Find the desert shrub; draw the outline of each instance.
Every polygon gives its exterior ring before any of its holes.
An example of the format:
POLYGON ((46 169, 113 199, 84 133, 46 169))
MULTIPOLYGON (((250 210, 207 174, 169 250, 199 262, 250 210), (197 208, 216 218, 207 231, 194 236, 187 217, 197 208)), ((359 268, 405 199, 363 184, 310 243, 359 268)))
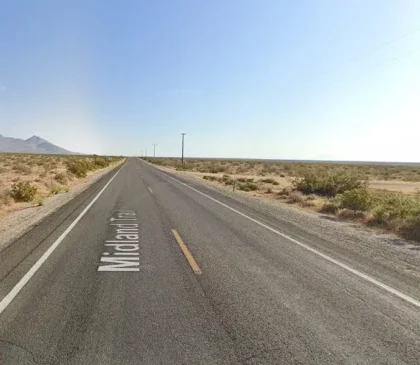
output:
POLYGON ((323 205, 320 211, 323 213, 331 214, 335 214, 339 211, 340 207, 340 204, 336 202, 329 200, 323 204, 323 205))
POLYGON ((243 191, 248 192, 251 190, 246 184, 240 184, 238 188, 238 189, 243 191))
POLYGON ((218 164, 214 164, 210 166, 209 171, 211 173, 215 173, 224 172, 228 169, 226 168, 228 167, 224 166, 218 164))
POLYGON ((266 192, 264 193, 268 194, 272 194, 273 192, 272 188, 267 188, 266 192))
POLYGON ((323 213, 332 214, 337 214, 341 207, 342 202, 341 204, 342 195, 337 195, 334 197, 330 198, 324 202, 324 203, 320 211, 323 213))
POLYGON ((51 191, 50 189, 52 195, 59 194, 61 192, 69 191, 67 189, 59 185, 54 184, 54 185, 51 186, 51 191))
POLYGON ((34 204, 38 206, 43 206, 44 204, 44 197, 40 196, 42 195, 36 194, 33 200, 34 204))
POLYGON ((50 171, 52 169, 51 164, 50 162, 45 162, 42 164, 42 168, 43 167, 45 171, 50 171))
POLYGON ((197 171, 203 173, 208 173, 209 171, 210 170, 206 167, 208 166, 202 165, 198 165, 196 168, 197 171))
POLYGON ((96 157, 94 160, 94 165, 98 167, 99 168, 104 168, 109 166, 109 162, 106 158, 102 157, 96 157))
POLYGON ((323 196, 331 197, 349 190, 363 188, 367 186, 366 182, 360 180, 358 176, 339 170, 335 171, 322 168, 315 169, 307 169, 302 173, 302 177, 294 180, 293 184, 295 189, 305 194, 315 194, 323 196))
POLYGON ((239 186, 239 190, 246 191, 246 192, 253 191, 259 190, 258 189, 258 185, 254 183, 250 182, 245 182, 247 183, 241 183, 239 186))
POLYGON ((347 209, 351 210, 355 213, 359 211, 360 212, 364 212, 368 210, 372 205, 372 199, 371 195, 368 190, 369 189, 363 188, 358 189, 348 190, 342 194, 341 203, 341 207, 347 209))
POLYGON ((248 182, 247 181, 246 186, 248 186, 251 191, 255 191, 258 190, 258 185, 254 183, 250 182, 248 182))
POLYGON ((236 169, 236 173, 239 174, 243 174, 247 172, 247 168, 244 166, 238 166, 236 169))
POLYGON ((291 187, 286 187, 279 191, 278 194, 278 195, 282 197, 288 196, 293 190, 291 187))
POLYGON ((177 162, 175 166, 177 171, 188 171, 193 170, 193 164, 192 164, 188 162, 184 162, 184 164, 180 163, 182 162, 177 162))
POLYGON ((246 178, 238 178, 237 181, 243 183, 247 182, 246 181, 246 178))
POLYGON ((305 199, 299 204, 303 207, 311 207, 315 206, 315 203, 314 202, 310 200, 305 199))
POLYGON ((86 165, 78 161, 70 164, 67 166, 68 171, 72 173, 79 178, 84 177, 87 175, 87 170, 86 165))
POLYGON ((92 170, 92 164, 90 163, 86 160, 78 159, 80 160, 69 161, 67 165, 67 170, 79 178, 86 177, 88 171, 92 170))
POLYGON ((37 192, 37 187, 33 186, 28 182, 20 182, 12 185, 12 189, 11 194, 15 201, 22 202, 28 202, 32 201, 34 197, 37 192))
POLYGON ((297 191, 293 191, 290 193, 289 194, 286 202, 290 204, 295 203, 301 203, 305 200, 304 196, 301 192, 297 191))
POLYGON ((67 178, 65 174, 63 173, 57 173, 54 178, 57 182, 63 185, 67 184, 68 179, 67 178))
POLYGON ((285 177, 286 175, 282 173, 281 172, 280 177, 285 177))
POLYGON ((218 181, 219 179, 219 178, 215 176, 205 175, 203 177, 204 180, 213 181, 218 181))
POLYGON ((32 170, 30 167, 24 164, 17 164, 13 166, 13 170, 20 173, 27 175, 31 174, 32 170))
POLYGON ((373 216, 377 221, 377 223, 382 224, 391 228, 395 229, 401 225, 405 221, 409 221, 413 218, 420 216, 420 205, 416 200, 416 199, 399 192, 381 192, 375 196, 372 210, 373 216))
POLYGON ((259 180, 263 183, 275 184, 276 182, 277 181, 271 178, 266 178, 264 179, 259 180))
POLYGON ((163 165, 167 166, 164 161, 166 159, 152 158, 145 158, 145 160, 149 162, 154 164, 163 166, 163 165))
POLYGON ((86 176, 88 172, 107 167, 113 162, 120 160, 122 158, 112 157, 101 157, 97 156, 93 158, 72 158, 65 161, 67 167, 67 171, 72 174, 79 178, 86 176))
POLYGON ((420 241, 420 216, 416 215, 418 216, 413 216, 409 218, 404 226, 401 230, 401 234, 404 238, 417 241, 420 241))
POLYGON ((342 209, 340 209, 336 214, 341 218, 347 219, 362 218, 366 218, 366 213, 362 211, 355 211, 350 209, 344 208, 342 209))

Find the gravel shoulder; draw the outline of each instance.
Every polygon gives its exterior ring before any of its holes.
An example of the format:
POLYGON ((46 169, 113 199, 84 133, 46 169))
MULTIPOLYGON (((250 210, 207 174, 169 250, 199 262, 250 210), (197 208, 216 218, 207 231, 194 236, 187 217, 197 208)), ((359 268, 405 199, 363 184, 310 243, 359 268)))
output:
POLYGON ((62 193, 51 196, 45 199, 43 206, 34 206, 29 205, 22 209, 7 213, 2 215, 0 219, 0 252, 21 236, 27 232, 45 218, 56 211, 88 188, 111 170, 125 162, 120 163, 95 172, 91 173, 85 178, 80 179, 71 186, 71 190, 66 193, 62 193))
POLYGON ((156 168, 172 173, 192 182, 198 183, 211 188, 229 197, 282 221, 304 230, 313 237, 327 242, 329 246, 336 246, 338 252, 341 248, 348 252, 353 252, 355 257, 364 257, 371 261, 376 263, 390 272, 400 273, 414 282, 420 281, 420 244, 402 239, 392 234, 384 233, 377 229, 371 228, 356 222, 344 221, 332 216, 308 210, 304 208, 288 204, 278 200, 269 199, 237 190, 233 192, 231 187, 227 187, 215 182, 203 180, 201 176, 160 166, 151 165, 156 168))

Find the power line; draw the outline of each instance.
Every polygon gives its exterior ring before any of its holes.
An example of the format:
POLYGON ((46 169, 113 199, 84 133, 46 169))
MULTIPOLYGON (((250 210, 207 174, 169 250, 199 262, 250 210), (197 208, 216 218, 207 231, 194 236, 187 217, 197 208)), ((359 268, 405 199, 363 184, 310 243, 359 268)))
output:
MULTIPOLYGON (((384 42, 364 53, 351 60, 344 62, 341 66, 349 65, 358 61, 378 50, 382 49, 382 48, 397 42, 414 34, 420 32, 420 27, 419 27, 390 40, 384 42)), ((416 50, 407 52, 402 54, 395 57, 392 57, 383 61, 379 63, 368 67, 377 67, 390 61, 396 60, 415 53, 417 52, 417 48, 416 50)), ((332 73, 334 70, 328 69, 330 70, 323 71, 314 76, 324 76, 332 73)), ((308 77, 307 81, 313 78, 308 77)))
POLYGON ((414 34, 418 32, 420 32, 420 27, 388 41, 386 41, 371 49, 364 54, 359 57, 356 58, 349 62, 350 63, 356 62, 368 55, 387 46, 397 42, 414 34))
POLYGON ((398 37, 386 42, 385 42, 381 45, 376 48, 380 48, 396 42, 409 36, 418 32, 420 32, 420 27, 419 27, 398 37))
POLYGON ((413 54, 420 52, 420 47, 410 51, 405 52, 397 56, 389 58, 377 64, 375 64, 369 67, 378 67, 384 64, 400 59, 413 54))

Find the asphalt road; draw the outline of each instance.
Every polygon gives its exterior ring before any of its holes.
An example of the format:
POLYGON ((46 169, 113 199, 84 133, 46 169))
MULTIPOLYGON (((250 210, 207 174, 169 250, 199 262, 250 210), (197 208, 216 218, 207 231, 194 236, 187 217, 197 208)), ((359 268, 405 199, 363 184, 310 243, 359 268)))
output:
POLYGON ((132 157, 116 175, 114 171, 47 219, 0 254, 0 364, 326 364, 420 364, 420 308, 417 295, 419 283, 402 283, 402 289, 388 286, 392 274, 371 268, 338 251, 336 255, 327 246, 323 252, 323 239, 296 232, 267 216, 200 185, 175 179, 132 157))

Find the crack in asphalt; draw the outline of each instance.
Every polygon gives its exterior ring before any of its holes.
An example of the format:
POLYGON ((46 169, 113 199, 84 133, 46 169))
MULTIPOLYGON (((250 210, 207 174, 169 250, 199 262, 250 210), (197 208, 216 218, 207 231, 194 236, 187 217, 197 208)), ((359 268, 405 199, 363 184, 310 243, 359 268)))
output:
POLYGON ((277 348, 263 350, 253 355, 252 355, 240 360, 240 362, 244 365, 246 365, 247 362, 262 355, 277 351, 281 350, 284 348, 282 347, 275 347, 277 348))
POLYGON ((32 361, 34 364, 41 365, 45 363, 43 362, 39 362, 37 361, 34 353, 23 346, 15 343, 11 341, 0 339, 0 343, 4 343, 14 347, 20 348, 21 349, 27 353, 32 357, 32 361))
MULTIPOLYGON (((256 353, 243 358, 239 359, 234 362, 233 362, 228 365, 233 365, 239 363, 243 365, 246 365, 248 361, 249 361, 265 354, 268 354, 272 352, 283 350, 285 350, 284 347, 274 347, 276 348, 262 350, 256 353)), ((292 355, 291 351, 287 351, 288 353, 292 355)))

